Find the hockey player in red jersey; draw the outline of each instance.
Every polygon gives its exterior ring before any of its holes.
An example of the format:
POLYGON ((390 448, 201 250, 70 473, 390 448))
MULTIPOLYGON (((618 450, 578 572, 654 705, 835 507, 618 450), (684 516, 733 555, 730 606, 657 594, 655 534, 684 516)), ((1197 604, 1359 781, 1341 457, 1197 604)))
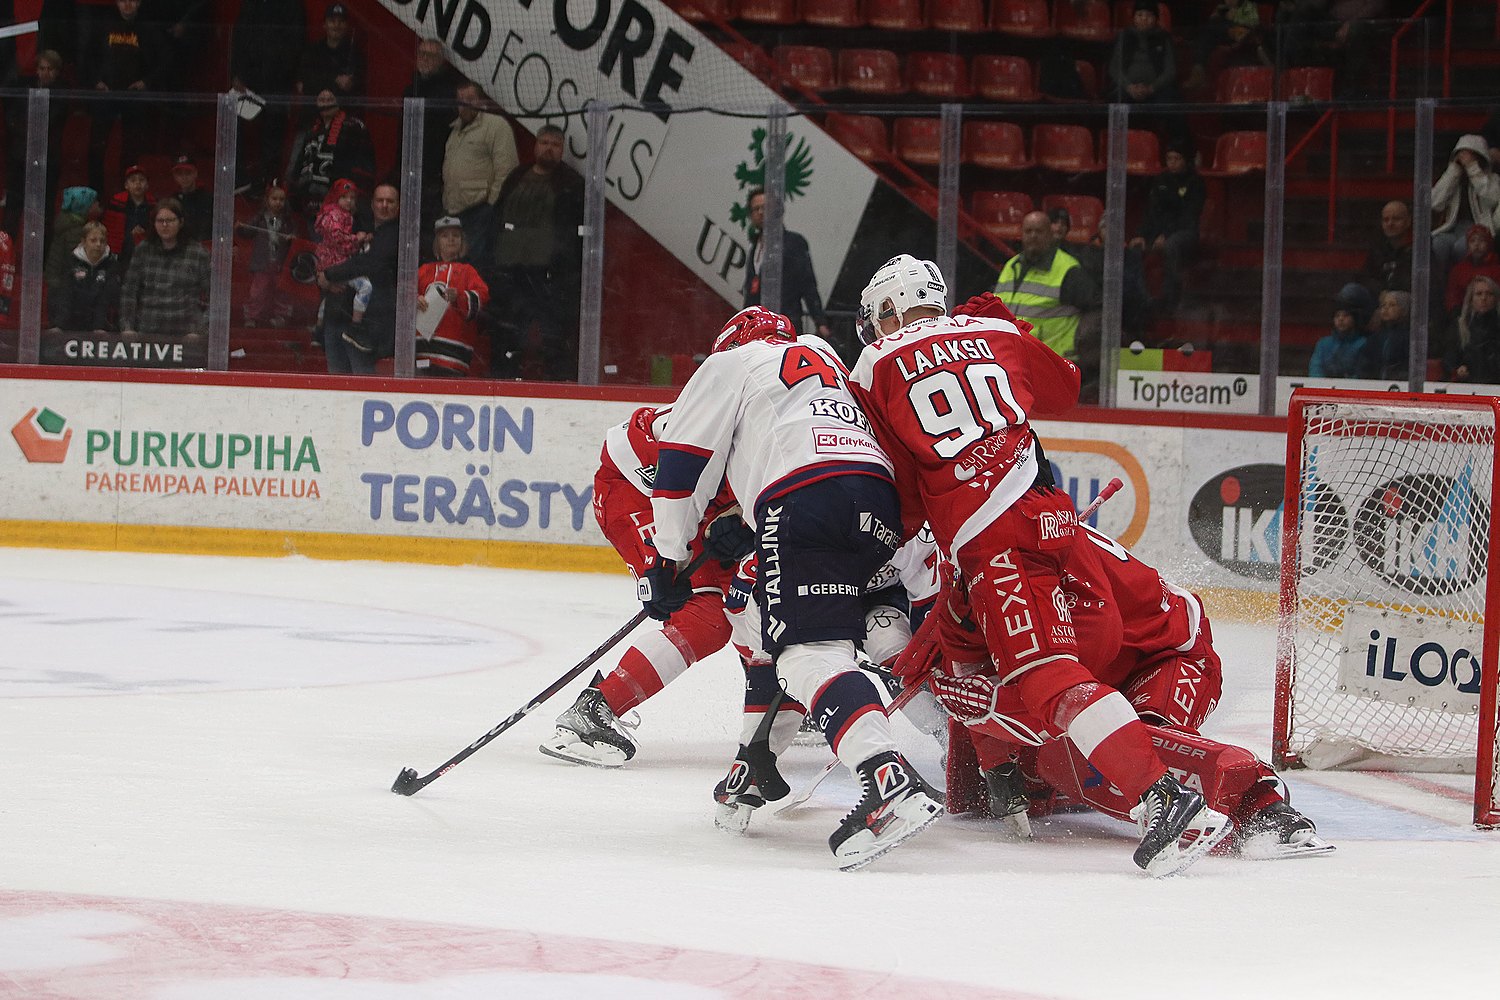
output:
MULTIPOLYGON (((538 747, 543 754, 576 763, 602 767, 620 767, 634 756, 637 747, 624 714, 651 697, 696 662, 724 647, 731 636, 723 605, 734 571, 713 558, 694 571, 689 581, 690 597, 663 622, 661 629, 635 640, 609 675, 598 675, 557 720, 554 735, 538 747)), ((648 543, 655 529, 650 499, 658 458, 658 436, 671 406, 638 408, 627 421, 608 430, 594 482, 593 509, 600 528, 637 579, 644 574, 653 551, 648 543)), ((708 503, 705 525, 728 513, 738 524, 733 497, 723 490, 708 503)), ((691 539, 691 556, 702 551, 703 538, 691 539)))
MULTIPOLYGON (((841 869, 861 868, 930 825, 941 813, 941 800, 897 750, 875 682, 857 668, 855 644, 865 632, 863 599, 867 582, 899 546, 899 511, 889 463, 849 391, 839 359, 815 345, 799 342, 787 318, 757 306, 736 313, 716 338, 711 354, 683 388, 662 438, 652 499, 658 559, 642 575, 640 595, 649 613, 659 618, 676 612, 691 595, 691 582, 678 577, 720 482, 726 479, 754 530, 758 569, 754 595, 761 614, 763 639, 788 693, 810 709, 834 752, 859 780, 864 794, 828 840, 841 869)), ((758 760, 742 759, 725 780, 726 794, 755 787, 758 760)))
MULTIPOLYGON (((1264 859, 1310 856, 1333 851, 1311 822, 1290 806, 1272 769, 1247 750, 1203 737, 1198 730, 1219 701, 1223 671, 1199 597, 1171 583, 1109 536, 1081 524, 1082 537, 1061 581, 1080 642, 1080 659, 1099 680, 1121 691, 1150 729, 1152 741, 1173 775, 1235 821, 1230 847, 1241 856, 1264 859)), ((944 653, 957 654, 963 662, 982 663, 988 655, 970 623, 961 580, 946 587, 939 606, 898 662, 897 673, 907 679, 931 674, 931 686, 951 716, 947 790, 949 810, 999 816, 1021 837, 1029 833, 1027 814, 1040 815, 1069 802, 1085 804, 1120 819, 1129 819, 1130 801, 1096 773, 1073 745, 1054 728, 1028 712, 1014 689, 1002 685, 993 669, 958 672, 944 653)))
POLYGON ((1079 369, 1018 327, 1002 304, 990 297, 970 307, 970 315, 947 316, 945 282, 934 264, 901 254, 878 270, 861 295, 861 313, 875 337, 862 353, 850 382, 895 470, 907 535, 927 519, 941 548, 963 574, 978 627, 1001 685, 1011 687, 1033 716, 1067 734, 1092 765, 1129 800, 1143 835, 1133 860, 1151 875, 1169 875, 1193 863, 1229 832, 1229 820, 1169 774, 1145 727, 1123 694, 1094 677, 1080 662, 1079 640, 1060 584, 1077 537, 1076 514, 1066 495, 1038 479, 1038 448, 1029 423, 1032 416, 1061 415, 1077 403, 1079 369))

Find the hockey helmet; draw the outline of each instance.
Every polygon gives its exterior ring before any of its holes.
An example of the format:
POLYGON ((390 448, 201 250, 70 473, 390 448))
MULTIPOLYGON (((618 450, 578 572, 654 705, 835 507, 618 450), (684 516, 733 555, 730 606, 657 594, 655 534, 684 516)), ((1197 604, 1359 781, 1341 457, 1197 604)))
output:
POLYGON ((875 320, 894 316, 905 323, 904 316, 912 308, 925 305, 935 306, 946 312, 947 286, 937 266, 931 261, 917 259, 907 254, 901 254, 888 261, 877 270, 860 295, 859 334, 866 343, 871 343, 880 336, 875 327, 875 320))
POLYGON ((745 308, 731 317, 714 340, 711 353, 726 351, 754 341, 773 341, 788 342, 796 340, 796 332, 789 318, 758 305, 745 308))

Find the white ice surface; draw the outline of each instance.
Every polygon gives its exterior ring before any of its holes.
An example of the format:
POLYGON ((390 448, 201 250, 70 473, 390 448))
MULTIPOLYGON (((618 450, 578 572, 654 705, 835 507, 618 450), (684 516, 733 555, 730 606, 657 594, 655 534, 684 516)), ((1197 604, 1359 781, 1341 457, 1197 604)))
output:
MULTIPOLYGON (((581 681, 415 797, 388 791, 402 765, 431 771, 574 664, 637 609, 625 577, 411 566, 0 549, 0 742, 7 766, 0 790, 0 998, 133 1000, 414 1000, 431 997, 799 997, 1334 998, 1491 997, 1500 992, 1488 941, 1500 920, 1500 837, 1470 828, 1467 778, 1292 774, 1295 801, 1340 848, 1332 857, 1279 864, 1210 858, 1179 879, 1150 881, 1131 866, 1132 831, 1105 818, 1072 816, 1038 823, 1035 843, 1003 844, 987 822, 950 819, 862 873, 838 873, 825 839, 854 798, 852 780, 839 771, 792 817, 757 816, 745 838, 713 829, 710 792, 733 754, 740 694, 737 662, 721 652, 643 707, 642 752, 621 772, 573 768, 535 752, 581 681)), ((1269 627, 1215 621, 1227 674, 1226 696, 1208 731, 1266 753, 1274 640, 1269 627)), ((794 788, 820 770, 826 750, 793 748, 782 765, 794 788)), ((898 738, 929 776, 940 778, 935 744, 898 722, 898 738)))

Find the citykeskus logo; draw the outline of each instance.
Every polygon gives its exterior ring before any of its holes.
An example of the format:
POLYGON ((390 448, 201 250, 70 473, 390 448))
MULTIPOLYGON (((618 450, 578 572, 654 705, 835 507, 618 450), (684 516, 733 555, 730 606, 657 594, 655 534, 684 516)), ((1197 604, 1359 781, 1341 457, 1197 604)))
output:
POLYGON ((56 464, 64 462, 74 432, 66 427, 66 419, 48 407, 40 409, 33 407, 11 428, 11 433, 28 462, 56 464))

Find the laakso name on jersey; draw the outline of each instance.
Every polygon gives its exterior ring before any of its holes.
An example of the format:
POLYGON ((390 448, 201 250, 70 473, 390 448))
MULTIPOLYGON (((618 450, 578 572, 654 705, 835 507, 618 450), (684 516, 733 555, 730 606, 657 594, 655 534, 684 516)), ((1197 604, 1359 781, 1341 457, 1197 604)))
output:
POLYGON ((932 342, 913 349, 910 357, 912 368, 907 367, 906 358, 898 355, 894 360, 905 381, 911 381, 930 369, 961 360, 995 360, 990 344, 984 340, 963 338, 932 342))

